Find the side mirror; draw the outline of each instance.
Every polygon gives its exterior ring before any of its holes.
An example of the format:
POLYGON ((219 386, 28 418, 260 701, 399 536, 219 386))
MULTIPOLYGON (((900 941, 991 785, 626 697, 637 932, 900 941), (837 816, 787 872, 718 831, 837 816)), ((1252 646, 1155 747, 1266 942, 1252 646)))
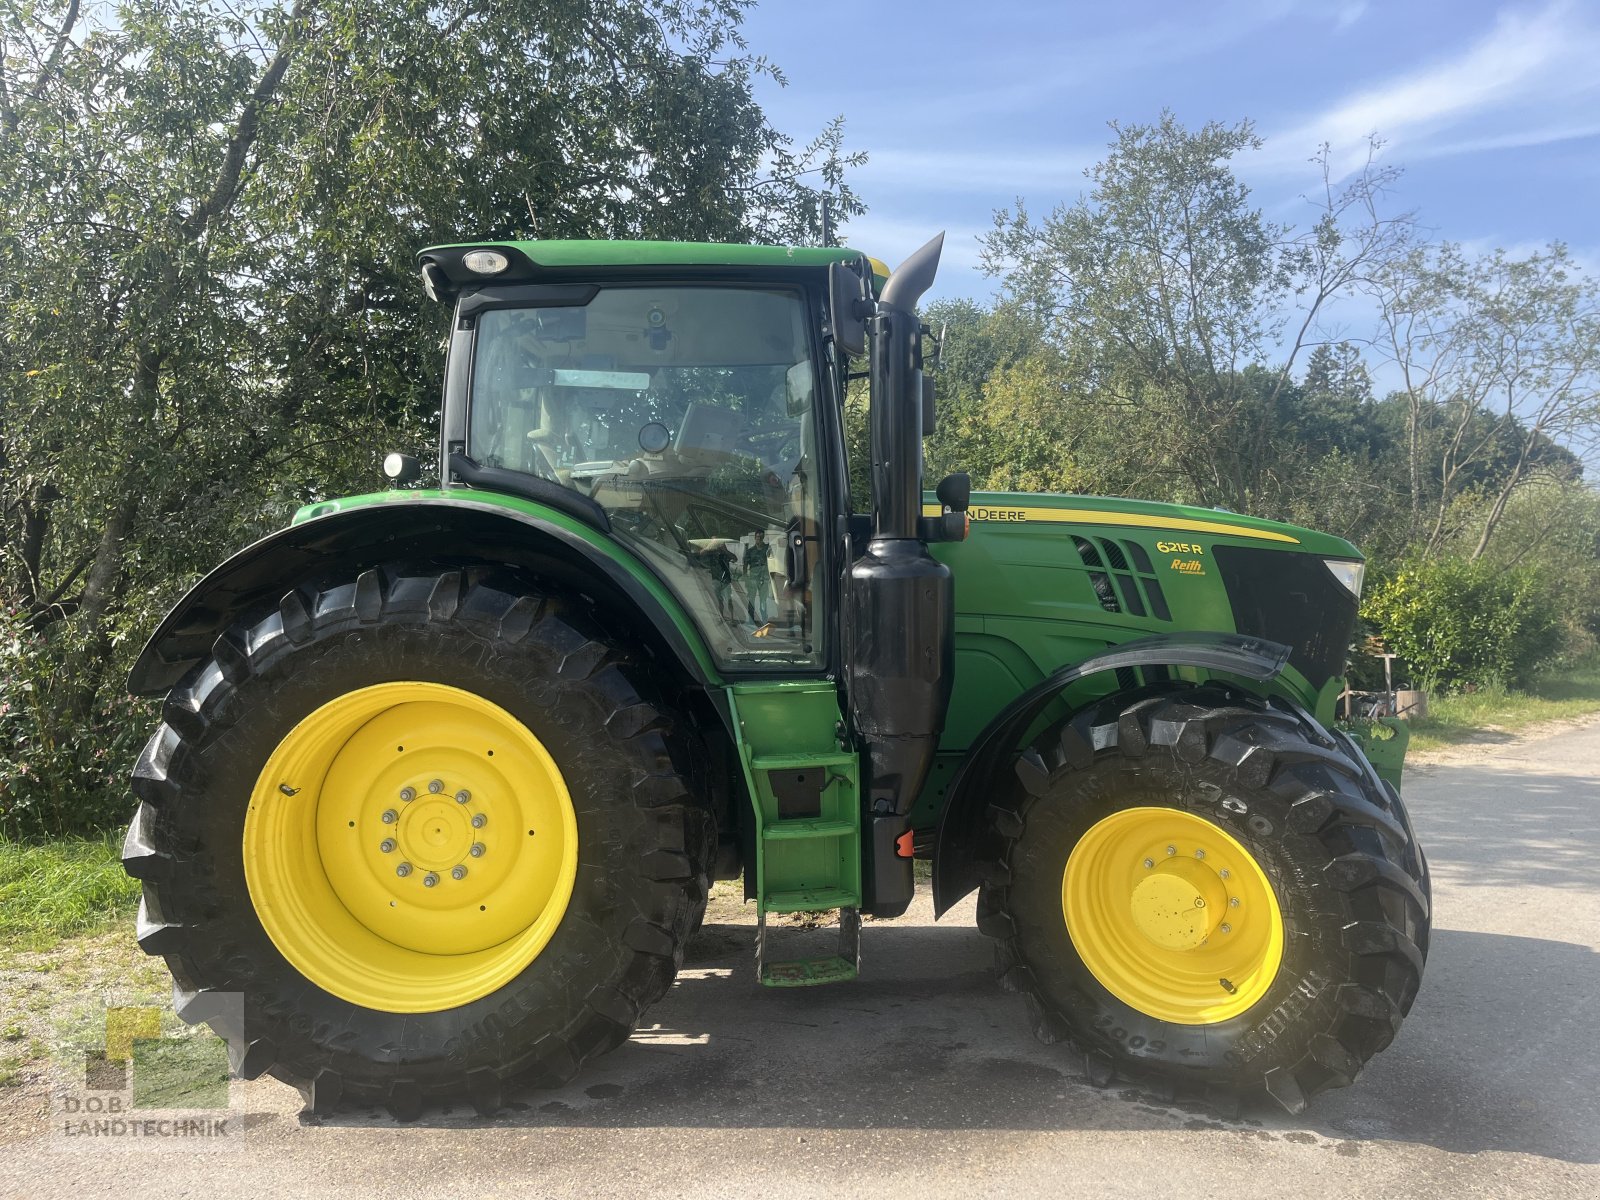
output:
POLYGON ((937 416, 935 400, 935 380, 924 374, 921 381, 922 434, 924 438, 931 436, 936 430, 937 416))
POLYGON ((785 380, 786 412, 791 417, 797 417, 809 411, 812 406, 815 382, 815 373, 810 361, 802 361, 789 368, 785 380))
POLYGON ((829 294, 829 318, 835 345, 841 352, 857 358, 866 352, 866 334, 863 308, 871 302, 867 283, 850 264, 836 261, 829 264, 828 280, 829 294))
POLYGON ((970 476, 964 472, 949 474, 941 480, 936 489, 936 494, 941 504, 954 512, 965 512, 970 508, 971 485, 970 476))
POLYGON ((965 473, 952 473, 941 480, 935 491, 942 507, 949 510, 937 516, 924 516, 919 519, 919 535, 924 542, 957 542, 965 540, 970 528, 969 512, 971 489, 970 477, 965 473))

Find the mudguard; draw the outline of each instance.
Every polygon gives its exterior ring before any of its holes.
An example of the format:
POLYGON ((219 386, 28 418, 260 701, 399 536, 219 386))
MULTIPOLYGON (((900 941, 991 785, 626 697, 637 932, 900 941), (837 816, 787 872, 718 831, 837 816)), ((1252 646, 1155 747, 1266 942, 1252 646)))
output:
POLYGON ((1287 661, 1292 648, 1266 639, 1227 633, 1192 632, 1136 639, 1059 669, 1001 710, 973 742, 953 779, 937 832, 932 863, 935 916, 939 916, 983 882, 977 868, 992 780, 1008 766, 1032 724, 1068 686, 1096 672, 1135 667, 1187 667, 1227 673, 1261 683, 1276 677, 1287 661))
POLYGON ((329 503, 329 513, 278 531, 240 551, 205 576, 171 609, 142 651, 131 672, 128 687, 136 695, 163 694, 209 653, 216 639, 232 625, 275 607, 283 594, 295 585, 338 577, 352 578, 362 570, 388 562, 473 561, 524 567, 593 599, 595 606, 680 664, 690 682, 703 686, 720 682, 707 650, 685 612, 663 583, 593 527, 550 507, 515 498, 457 493, 395 492, 329 503))

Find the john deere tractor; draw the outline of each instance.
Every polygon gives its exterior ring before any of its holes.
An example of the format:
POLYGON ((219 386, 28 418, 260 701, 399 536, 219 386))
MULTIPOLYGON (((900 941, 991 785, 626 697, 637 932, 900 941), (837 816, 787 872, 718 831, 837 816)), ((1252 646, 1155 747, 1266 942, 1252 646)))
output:
POLYGON ((420 254, 422 285, 451 309, 436 487, 417 487, 418 463, 391 454, 385 491, 316 503, 203 578, 167 615, 132 670, 131 690, 165 697, 161 722, 136 765, 125 869, 143 882, 138 943, 171 967, 178 1012, 229 1037, 235 1071, 295 1082, 315 1110, 376 1102, 407 1119, 431 1102, 465 1101, 492 1112, 511 1088, 561 1085, 627 1037, 672 982, 714 880, 740 878, 757 914, 757 975, 772 987, 846 982, 859 970, 861 918, 904 914, 924 858, 938 916, 976 890, 976 922, 997 946, 1000 985, 1021 992, 1040 1038, 1066 1043, 1095 1083, 1121 1076, 1187 1094, 1272 1097, 1295 1112, 1318 1090, 1349 1083, 1394 1037, 1418 989, 1430 933, 1428 870, 1396 788, 1404 734, 1356 742, 1333 719, 1362 580, 1362 556, 1344 540, 1269 520, 1177 505, 1074 496, 975 494, 959 474, 924 492, 922 442, 935 417, 917 304, 935 278, 938 238, 892 273, 852 249, 545 241, 442 246, 420 254), (852 508, 843 396, 859 373, 870 386, 870 513, 852 508), (785 959, 794 914, 837 912, 837 951, 785 959))

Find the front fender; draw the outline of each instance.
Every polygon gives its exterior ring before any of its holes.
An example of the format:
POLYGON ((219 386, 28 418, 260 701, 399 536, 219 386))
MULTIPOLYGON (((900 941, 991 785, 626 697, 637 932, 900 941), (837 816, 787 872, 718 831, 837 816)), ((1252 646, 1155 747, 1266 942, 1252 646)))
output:
POLYGON ((1148 637, 1131 641, 1059 669, 1007 705, 974 740, 951 782, 935 840, 932 869, 935 915, 939 916, 982 883, 978 863, 992 781, 1007 768, 1032 724, 1069 686, 1091 674, 1121 668, 1160 666, 1198 668, 1265 682, 1277 676, 1289 658, 1291 647, 1264 639, 1228 633, 1193 632, 1148 637))
POLYGON ((708 651, 686 612, 665 585, 632 556, 593 527, 545 505, 489 492, 391 492, 327 502, 312 509, 314 517, 276 532, 240 551, 209 573, 172 607, 144 648, 130 674, 128 689, 136 695, 164 694, 211 651, 215 640, 237 621, 271 609, 290 587, 336 577, 346 578, 386 562, 473 561, 524 567, 593 598, 600 609, 630 620, 630 634, 636 630, 679 663, 691 681, 704 687, 721 682, 708 651))

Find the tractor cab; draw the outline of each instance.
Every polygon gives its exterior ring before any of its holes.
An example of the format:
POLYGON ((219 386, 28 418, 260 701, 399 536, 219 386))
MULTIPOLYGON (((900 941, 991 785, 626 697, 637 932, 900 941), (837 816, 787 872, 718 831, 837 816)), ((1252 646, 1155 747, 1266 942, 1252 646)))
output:
POLYGON ((689 612, 719 667, 815 671, 838 659, 837 637, 826 616, 834 600, 823 565, 832 548, 822 532, 845 507, 848 488, 841 448, 842 381, 821 288, 829 263, 862 261, 851 251, 802 251, 800 263, 749 247, 704 247, 698 260, 663 265, 656 246, 635 248, 648 265, 629 264, 622 243, 531 243, 425 252, 423 269, 431 291, 457 301, 444 406, 445 444, 440 470, 448 483, 561 499, 568 510, 604 527, 667 585, 689 612), (596 285, 597 271, 616 277, 596 285))

